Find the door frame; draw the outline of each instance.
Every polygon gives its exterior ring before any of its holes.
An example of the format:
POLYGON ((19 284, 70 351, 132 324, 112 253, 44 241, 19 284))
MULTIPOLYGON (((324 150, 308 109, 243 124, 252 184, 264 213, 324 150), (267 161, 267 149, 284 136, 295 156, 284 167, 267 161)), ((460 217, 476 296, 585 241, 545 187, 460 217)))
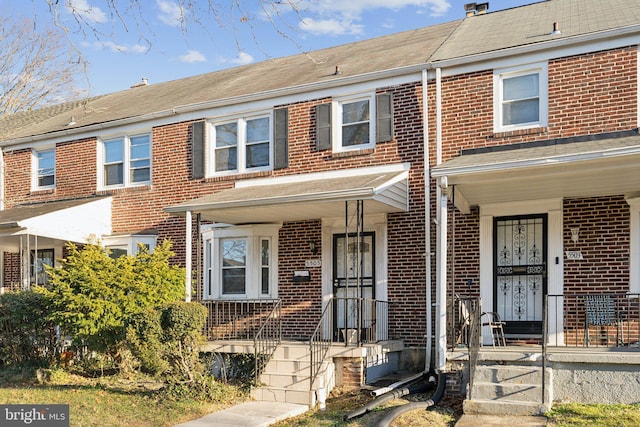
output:
MULTIPOLYGON (((493 244, 494 217, 515 216, 547 213, 547 294, 552 295, 559 295, 563 293, 563 265, 564 261, 563 248, 563 199, 541 199, 515 202, 480 205, 480 245, 479 249, 480 265, 480 295, 484 311, 494 311, 494 276, 493 267, 494 263, 493 244)), ((563 327, 564 319, 560 316, 554 316, 550 314, 556 312, 556 303, 561 311, 563 300, 559 298, 549 301, 548 314, 548 343, 563 345, 563 327)), ((491 345, 491 335, 487 327, 482 330, 483 344, 491 345)))

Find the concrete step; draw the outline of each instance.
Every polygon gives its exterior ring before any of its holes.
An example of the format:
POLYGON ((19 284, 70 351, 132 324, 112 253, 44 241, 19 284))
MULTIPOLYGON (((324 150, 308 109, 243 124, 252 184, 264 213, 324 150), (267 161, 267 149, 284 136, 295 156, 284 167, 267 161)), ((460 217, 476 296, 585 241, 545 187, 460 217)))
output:
POLYGON ((309 344, 282 344, 277 347, 273 355, 273 359, 286 360, 309 360, 310 358, 309 344))
POLYGON ((493 365, 478 365, 475 372, 474 381, 479 382, 507 383, 514 384, 542 384, 542 368, 534 366, 493 365))
POLYGON ((267 365, 263 371, 265 373, 286 373, 300 375, 310 375, 310 360, 290 360, 276 359, 272 358, 267 365))
POLYGON ((465 414, 474 415, 499 415, 522 416, 541 415, 550 410, 551 405, 531 402, 517 402, 505 400, 493 400, 474 399, 463 401, 463 410, 465 414))
POLYGON ((296 390, 310 390, 310 379, 309 375, 304 375, 288 374, 285 372, 280 373, 271 373, 269 374, 263 373, 260 378, 261 383, 271 387, 281 387, 296 390))
POLYGON ((252 390, 251 395, 254 399, 258 401, 291 403, 303 405, 307 405, 310 407, 314 407, 316 403, 316 392, 308 389, 304 390, 296 390, 284 387, 280 387, 262 386, 264 387, 259 387, 252 390))
MULTIPOLYGON (((490 400, 504 400, 520 402, 540 402, 542 398, 542 389, 541 385, 529 384, 492 383, 491 383, 474 381, 474 388, 472 396, 473 399, 490 400)), ((545 402, 549 401, 549 389, 545 388, 545 402)))

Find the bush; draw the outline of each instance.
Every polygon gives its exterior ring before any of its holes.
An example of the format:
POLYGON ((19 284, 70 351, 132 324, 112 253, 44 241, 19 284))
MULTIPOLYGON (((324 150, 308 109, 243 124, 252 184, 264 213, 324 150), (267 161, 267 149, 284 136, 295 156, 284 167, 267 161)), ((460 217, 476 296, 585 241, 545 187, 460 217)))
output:
POLYGON ((65 333, 71 336, 75 345, 93 351, 116 355, 125 338, 124 326, 128 319, 151 308, 184 298, 185 292, 183 269, 170 265, 169 259, 173 254, 170 249, 171 244, 166 240, 151 253, 141 245, 136 256, 122 256, 113 260, 104 249, 97 245, 86 245, 81 249, 72 244, 68 245, 69 254, 60 267, 47 269, 49 276, 49 284, 44 287, 37 287, 35 291, 44 297, 50 309, 49 319, 62 327, 65 333))
POLYGON ((9 292, 0 296, 0 364, 9 365, 23 365, 46 366, 52 363, 56 358, 58 352, 56 330, 54 323, 47 319, 48 310, 45 299, 39 294, 32 291, 9 292))
POLYGON ((175 302, 166 305, 160 309, 149 310, 131 318, 127 328, 127 342, 132 353, 140 362, 141 370, 157 375, 170 384, 178 384, 182 382, 194 383, 205 377, 204 368, 199 359, 199 347, 203 340, 202 332, 207 313, 206 308, 199 303, 175 302))

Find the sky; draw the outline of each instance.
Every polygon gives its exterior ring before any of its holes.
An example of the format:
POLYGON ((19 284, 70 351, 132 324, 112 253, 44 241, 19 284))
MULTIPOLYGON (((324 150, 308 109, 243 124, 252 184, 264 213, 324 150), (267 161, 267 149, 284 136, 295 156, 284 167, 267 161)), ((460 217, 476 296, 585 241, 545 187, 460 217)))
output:
MULTIPOLYGON (((138 9, 129 9, 130 0, 0 0, 0 16, 18 19, 27 18, 35 21, 38 26, 50 25, 54 18, 48 3, 58 3, 57 22, 68 29, 68 40, 89 64, 78 80, 78 86, 91 96, 124 90, 146 78, 150 84, 167 81, 265 60, 343 44, 464 18, 464 5, 472 0, 288 0, 272 1, 265 7, 264 0, 137 0, 138 9), (184 21, 180 19, 179 2, 196 4, 195 15, 186 10, 184 21), (108 8, 109 2, 119 5, 119 15, 108 8), (215 11, 207 11, 208 3, 218 6, 215 11), (72 15, 67 5, 75 7, 76 15, 72 15)), ((541 0, 489 0, 489 13, 541 0)))

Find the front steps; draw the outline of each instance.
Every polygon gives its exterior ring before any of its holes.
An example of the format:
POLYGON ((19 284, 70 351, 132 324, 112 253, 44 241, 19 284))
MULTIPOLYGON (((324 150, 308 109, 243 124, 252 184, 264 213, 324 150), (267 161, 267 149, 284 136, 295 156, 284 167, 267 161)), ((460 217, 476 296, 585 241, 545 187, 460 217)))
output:
POLYGON ((326 396, 335 385, 334 364, 330 359, 324 361, 312 388, 310 384, 310 360, 309 345, 305 343, 282 343, 276 350, 259 378, 260 385, 252 390, 252 396, 255 400, 292 403, 314 407, 318 400, 318 396, 326 396))
POLYGON ((545 373, 545 389, 544 404, 542 398, 542 367, 532 365, 515 365, 481 364, 477 366, 473 382, 473 389, 468 391, 468 397, 463 404, 464 414, 507 415, 541 415, 549 410, 553 399, 552 384, 552 370, 548 367, 545 373))

